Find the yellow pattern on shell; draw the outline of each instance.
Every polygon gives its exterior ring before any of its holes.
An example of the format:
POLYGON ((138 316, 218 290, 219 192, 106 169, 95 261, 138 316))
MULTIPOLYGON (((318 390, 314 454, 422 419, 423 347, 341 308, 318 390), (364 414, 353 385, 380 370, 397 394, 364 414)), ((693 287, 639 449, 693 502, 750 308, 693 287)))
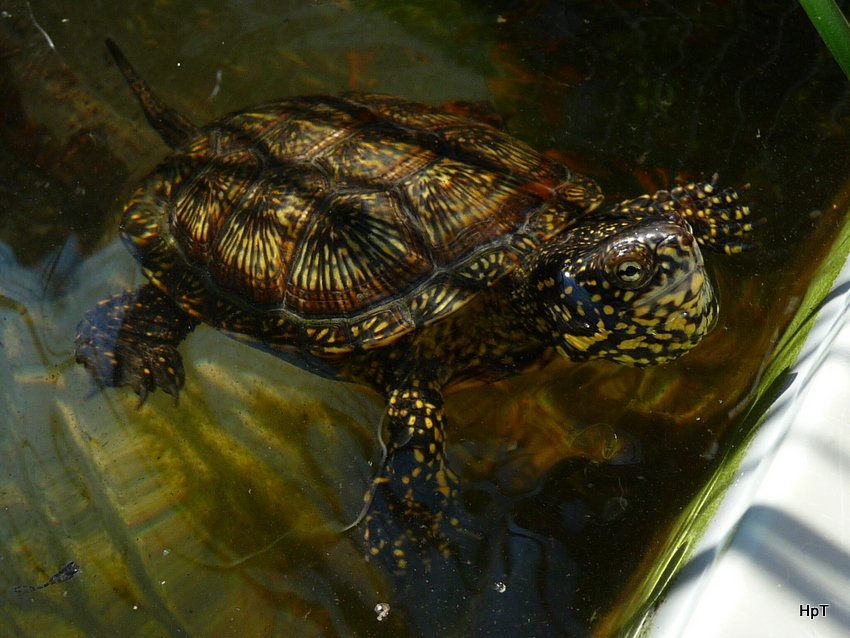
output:
POLYGON ((515 268, 520 258, 601 201, 596 185, 492 126, 409 101, 384 96, 354 95, 345 98, 307 97, 274 102, 222 118, 201 129, 149 176, 126 207, 122 232, 157 284, 192 316, 211 321, 221 328, 273 339, 259 330, 278 329, 282 335, 300 334, 312 351, 337 353, 379 346, 455 311, 515 268), (193 285, 179 293, 186 272, 193 285))

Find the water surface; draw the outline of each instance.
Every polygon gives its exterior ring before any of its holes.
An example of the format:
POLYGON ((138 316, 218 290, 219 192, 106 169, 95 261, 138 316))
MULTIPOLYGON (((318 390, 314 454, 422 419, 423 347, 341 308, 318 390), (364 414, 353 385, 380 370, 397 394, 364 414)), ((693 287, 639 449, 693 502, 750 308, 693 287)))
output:
POLYGON ((618 632, 631 613, 622 603, 639 588, 680 513, 737 439, 763 370, 844 218, 850 150, 850 89, 794 2, 607 3, 398 1, 150 3, 0 2, 0 82, 4 115, 0 133, 0 541, 0 623, 10 635, 222 635, 605 635, 618 632), (72 356, 76 323, 97 300, 143 282, 137 267, 115 236, 122 200, 168 150, 147 127, 102 44, 112 36, 162 97, 197 123, 268 98, 356 89, 398 94, 432 103, 455 99, 491 101, 519 137, 594 176, 613 200, 719 172, 723 184, 752 184, 746 194, 762 223, 755 250, 736 259, 708 257, 723 300, 720 326, 698 349, 672 365, 648 370, 557 362, 543 371, 449 397, 451 458, 470 489, 470 506, 492 514, 493 545, 465 566, 450 562, 397 580, 364 560, 357 534, 343 530, 356 516, 380 452, 376 440, 383 409, 379 398, 360 388, 320 379, 202 327, 181 348, 189 374, 179 405, 157 392, 141 409, 129 389, 96 392, 72 356), (43 584, 71 559, 83 570, 72 579, 33 591, 14 591, 17 586, 43 584), (377 603, 389 603, 390 615, 378 621, 377 603))

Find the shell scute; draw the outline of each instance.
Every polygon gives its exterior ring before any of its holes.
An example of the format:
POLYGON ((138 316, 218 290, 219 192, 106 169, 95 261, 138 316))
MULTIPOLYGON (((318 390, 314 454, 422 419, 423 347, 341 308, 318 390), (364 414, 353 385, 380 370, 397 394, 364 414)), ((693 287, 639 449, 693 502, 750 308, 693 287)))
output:
POLYGON ((173 212, 171 216, 171 228, 175 235, 180 237, 188 255, 192 260, 202 263, 207 261, 211 240, 223 226, 235 204, 249 188, 257 169, 245 171, 228 169, 215 163, 199 170, 180 191, 178 196, 173 198, 173 212))
POLYGON ((444 156, 424 171, 412 176, 405 184, 404 188, 412 210, 416 210, 436 260, 442 266, 451 264, 475 248, 500 239, 517 230, 530 211, 541 204, 541 200, 522 191, 516 182, 508 176, 476 167, 444 156))
POLYGON ((301 237, 299 249, 293 260, 286 300, 286 305, 301 313, 322 316, 346 315, 352 308, 365 307, 398 295, 400 282, 415 282, 428 275, 432 268, 421 241, 395 197, 386 192, 336 194, 328 198, 301 237))
POLYGON ((421 104, 387 96, 357 95, 345 98, 311 97, 277 101, 227 116, 208 125, 161 164, 143 184, 126 207, 122 234, 153 280, 194 317, 279 347, 305 347, 316 354, 343 353, 351 349, 378 347, 411 330, 449 315, 514 268, 521 255, 570 224, 575 215, 599 202, 592 181, 574 183, 570 171, 496 128, 421 104))
POLYGON ((250 112, 239 113, 230 117, 226 123, 228 129, 242 134, 259 148, 272 162, 311 161, 336 144, 350 135, 364 123, 374 117, 368 110, 331 98, 300 98, 258 107, 250 112))
POLYGON ((338 183, 348 183, 389 187, 426 167, 438 158, 438 154, 419 140, 406 134, 404 130, 393 127, 381 126, 371 126, 361 130, 342 141, 322 156, 321 161, 328 173, 334 176, 338 183))
POLYGON ((473 165, 480 164, 497 167, 523 182, 528 190, 546 194, 568 179, 570 173, 566 167, 542 155, 532 148, 504 132, 489 127, 482 126, 474 128, 464 127, 445 130, 442 134, 450 148, 473 165))

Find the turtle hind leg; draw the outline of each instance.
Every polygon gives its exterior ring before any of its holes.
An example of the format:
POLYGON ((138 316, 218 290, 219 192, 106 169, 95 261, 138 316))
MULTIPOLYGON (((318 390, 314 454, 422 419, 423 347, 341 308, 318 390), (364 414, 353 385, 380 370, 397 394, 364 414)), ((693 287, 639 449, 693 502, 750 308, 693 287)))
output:
POLYGON ((130 386, 138 394, 142 404, 151 391, 159 387, 176 399, 184 382, 184 373, 181 356, 177 350, 179 344, 195 326, 195 322, 152 284, 148 284, 138 289, 122 293, 102 301, 85 315, 77 328, 75 360, 85 366, 99 387, 130 386))
POLYGON ((451 555, 463 537, 473 537, 464 523, 465 515, 459 500, 459 481, 447 464, 444 433, 445 421, 441 392, 437 389, 426 387, 407 387, 392 391, 389 396, 386 413, 389 421, 389 439, 383 466, 373 485, 364 522, 364 535, 370 555, 390 566, 397 573, 405 572, 416 561, 428 565, 427 551, 436 550, 442 557, 451 555))

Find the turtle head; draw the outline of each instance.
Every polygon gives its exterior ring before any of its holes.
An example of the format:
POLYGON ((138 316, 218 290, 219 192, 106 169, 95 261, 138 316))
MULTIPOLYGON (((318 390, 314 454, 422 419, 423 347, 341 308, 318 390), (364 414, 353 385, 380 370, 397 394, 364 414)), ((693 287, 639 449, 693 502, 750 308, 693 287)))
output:
POLYGON ((653 365, 673 360, 696 345, 712 328, 716 320, 718 304, 706 272, 702 254, 689 224, 673 207, 651 206, 652 198, 644 197, 618 205, 606 213, 589 215, 561 237, 544 245, 531 270, 527 289, 533 298, 537 324, 563 355, 577 361, 600 358, 637 366, 653 365))

